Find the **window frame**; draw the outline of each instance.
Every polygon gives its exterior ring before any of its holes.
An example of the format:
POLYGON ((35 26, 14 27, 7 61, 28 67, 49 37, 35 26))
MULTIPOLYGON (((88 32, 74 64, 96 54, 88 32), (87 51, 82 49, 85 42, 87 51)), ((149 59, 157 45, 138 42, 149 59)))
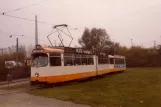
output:
POLYGON ((109 64, 115 64, 115 60, 114 62, 115 59, 113 58, 109 58, 109 64), (111 63, 111 59, 112 59, 112 62, 114 63, 111 63))
POLYGON ((64 53, 63 56, 63 60, 64 66, 74 66, 74 55, 70 53, 64 53), (66 58, 71 58, 72 60, 71 59, 72 63, 73 64, 67 65, 65 64, 66 60, 65 62, 66 58), (70 55, 65 55, 68 54, 70 55))
POLYGON ((63 57, 64 61, 63 59, 64 66, 75 66, 88 65, 94 65, 94 59, 93 55, 81 54, 66 53, 65 53, 64 52, 63 57), (64 58, 70 58, 68 57, 72 57, 72 63, 74 64, 66 65, 65 61, 66 59, 64 58))
POLYGON ((62 66, 62 57, 61 57, 61 53, 57 53, 55 52, 55 53, 49 53, 49 61, 50 63, 49 64, 50 64, 50 67, 58 67, 58 66, 62 66), (60 62, 59 63, 56 62, 56 63, 52 64, 51 63, 53 63, 51 61, 54 61, 54 60, 51 60, 51 58, 57 58, 58 59, 58 58, 61 58, 59 59, 60 62), (55 56, 50 54, 55 54, 55 56), (53 64, 56 64, 56 65, 53 64), (56 64, 57 63, 57 64, 56 64))
POLYGON ((31 58, 31 67, 47 67, 49 65, 49 61, 48 57, 49 57, 47 53, 33 53, 31 56, 32 60, 31 58), (37 62, 38 60, 40 64, 40 56, 45 56, 47 60, 46 62, 47 62, 44 66, 40 65, 41 66, 37 65, 36 66, 32 65, 34 64, 36 60, 35 59, 36 57, 34 56, 39 56, 36 58, 38 58, 37 62))
POLYGON ((108 57, 106 56, 98 56, 98 64, 100 65, 109 64, 108 57))

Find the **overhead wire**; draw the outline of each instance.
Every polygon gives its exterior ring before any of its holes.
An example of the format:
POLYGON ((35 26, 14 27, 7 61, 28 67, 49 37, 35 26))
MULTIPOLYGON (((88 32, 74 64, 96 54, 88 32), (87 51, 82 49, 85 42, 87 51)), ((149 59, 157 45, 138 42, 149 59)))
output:
MULTIPOLYGON (((19 16, 8 15, 8 13, 15 12, 15 11, 18 11, 39 4, 49 0, 44 0, 37 3, 32 4, 27 6, 22 7, 7 12, 0 13, 0 15, 7 16, 7 17, 16 18, 17 19, 25 20, 25 21, 31 21, 31 22, 35 22, 35 20, 32 19, 27 19, 27 18, 19 17, 19 16)), ((43 22, 43 21, 37 21, 39 23, 50 25, 54 26, 54 24, 48 23, 47 22, 43 22)), ((75 30, 79 31, 79 32, 82 32, 78 30, 78 28, 75 28, 75 30)), ((23 35, 16 35, 16 36, 23 36, 23 35)), ((12 37, 13 34, 9 36, 12 37)), ((15 34, 14 35, 15 35, 15 34)))
MULTIPOLYGON (((20 10, 25 8, 29 8, 28 7, 36 5, 42 3, 46 1, 47 1, 49 0, 44 0, 42 1, 41 1, 37 3, 33 4, 23 7, 16 9, 8 12, 4 12, 2 13, 1 11, 0 15, 1 15, 14 18, 21 19, 23 20, 35 22, 35 20, 24 18, 16 16, 8 15, 6 14, 9 13, 20 10)), ((55 25, 53 24, 41 21, 36 21, 43 24, 51 25, 55 25)), ((71 29, 76 30, 80 32, 82 32, 77 28, 72 28, 71 26, 71 29)), ((157 5, 161 5, 161 4, 157 4, 152 6, 146 7, 149 8, 157 5)), ((134 13, 141 10, 141 9, 136 10, 138 11, 132 12, 133 13, 134 13)), ((132 13, 127 13, 130 14, 132 13)), ((145 9, 145 8, 144 7, 144 9, 145 9)), ((69 27, 70 27, 70 26, 69 25, 69 27)))
MULTIPOLYGON (((7 16, 8 17, 15 18, 23 20, 35 22, 35 20, 24 18, 16 16, 8 15, 8 13, 9 13, 21 10, 26 8, 31 7, 38 4, 42 3, 46 1, 47 1, 49 0, 45 0, 41 1, 37 3, 32 4, 27 6, 15 9, 11 11, 0 13, 0 15, 7 16)), ((53 26, 54 24, 49 23, 41 21, 36 21, 39 23, 53 26)), ((73 28, 71 27, 72 30, 75 30, 81 33, 82 33, 79 28, 73 28)), ((138 9, 136 12, 141 10, 142 9, 138 9)), ((150 6, 147 8, 151 7, 153 6, 150 6)), ((23 36, 21 35, 20 35, 18 36, 23 36)), ((133 11, 132 13, 134 13, 133 11)), ((129 14, 131 14, 130 12, 129 14)), ((157 3, 157 5, 158 5, 158 4, 157 3)), ((159 3, 159 5, 160 5, 160 4, 159 3)), ((126 13, 126 15, 127 15, 127 14, 126 13)))
MULTIPOLYGON (((74 30, 79 32, 81 33, 83 32, 79 29, 81 28, 74 28, 70 26, 67 27, 70 27, 71 30, 74 30)), ((84 30, 86 28, 85 26, 84 30)))
MULTIPOLYGON (((19 19, 27 21, 35 22, 35 20, 31 19, 24 18, 16 16, 10 15, 5 15, 5 14, 2 16, 5 16, 13 18, 19 19)), ((53 27, 54 24, 49 23, 41 21, 36 21, 39 23, 48 25, 52 25, 53 27)), ((0 14, 1 15, 3 14, 0 14)))
POLYGON ((45 0, 35 3, 33 3, 33 4, 22 7, 6 12, 3 12, 3 15, 6 14, 17 11, 30 7, 40 4, 49 0, 45 0))
MULTIPOLYGON (((1 15, 9 17, 23 20, 28 21, 35 22, 35 20, 21 17, 10 15, 5 15, 7 14, 2 15, 4 14, 0 14, 1 15)), ((54 24, 46 22, 40 21, 36 21, 39 23, 49 25, 54 26, 54 24)), ((73 28, 69 26, 67 26, 71 28, 70 29, 78 31, 78 32, 82 33, 79 28, 73 28)), ((85 26, 85 28, 86 28, 86 27, 85 26)))
MULTIPOLYGON (((29 21, 35 22, 35 20, 25 18, 17 16, 9 15, 7 14, 9 13, 21 10, 29 7, 37 5, 44 2, 48 1, 49 0, 44 0, 39 2, 38 2, 27 6, 15 9, 11 11, 5 12, 1 12, 0 15, 1 15, 5 16, 19 19, 29 21)), ((41 21, 36 21, 39 23, 40 23, 48 25, 55 25, 53 24, 41 21)))
MULTIPOLYGON (((27 37, 31 39, 35 39, 35 37, 23 35, 24 34, 20 35, 22 34, 15 34, 7 32, 1 31, 0 29, 0 34, 1 32, 9 36, 9 38, 11 38, 15 36, 22 37, 27 37)), ((49 41, 43 40, 38 38, 38 40, 42 41, 46 43, 49 41)))
POLYGON ((2 33, 6 34, 10 36, 11 35, 19 36, 23 36, 25 35, 15 34, 3 31, 0 30, 0 33, 2 33))

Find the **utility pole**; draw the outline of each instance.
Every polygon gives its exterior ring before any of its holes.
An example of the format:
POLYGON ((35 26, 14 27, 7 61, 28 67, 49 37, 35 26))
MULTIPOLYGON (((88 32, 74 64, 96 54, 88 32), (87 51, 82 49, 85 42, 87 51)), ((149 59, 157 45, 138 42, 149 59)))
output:
POLYGON ((3 54, 4 49, 3 48, 1 50, 3 56, 3 54))
POLYGON ((37 44, 38 46, 38 32, 37 19, 37 14, 35 17, 35 48, 36 46, 37 44))
POLYGON ((161 36, 160 37, 161 39, 161 36))
POLYGON ((156 41, 154 41, 154 48, 156 48, 156 41))
POLYGON ((16 40, 16 60, 18 66, 18 47, 19 49, 18 42, 18 37, 16 40))
POLYGON ((131 45, 133 48, 133 39, 131 39, 131 45))

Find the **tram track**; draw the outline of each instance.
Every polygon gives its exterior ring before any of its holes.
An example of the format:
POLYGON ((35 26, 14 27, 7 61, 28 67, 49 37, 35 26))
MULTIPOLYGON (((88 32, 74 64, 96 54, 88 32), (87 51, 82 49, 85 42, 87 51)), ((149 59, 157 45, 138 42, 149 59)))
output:
POLYGON ((76 80, 72 81, 64 82, 53 84, 39 85, 33 88, 26 89, 16 90, 11 91, 13 90, 5 90, 5 92, 1 93, 0 92, 0 96, 4 95, 13 94, 17 93, 24 92, 32 91, 45 89, 50 88, 60 87, 63 86, 76 84, 90 81, 96 80, 100 78, 104 78, 108 75, 113 74, 118 74, 116 73, 111 73, 107 74, 104 74, 106 75, 92 77, 84 79, 76 80))
POLYGON ((19 90, 21 89, 13 90, 8 89, 4 90, 5 92, 0 93, 0 96, 12 94, 24 92, 27 92, 32 91, 45 89, 50 88, 61 87, 62 86, 76 84, 86 81, 88 81, 88 79, 84 80, 74 81, 67 82, 64 82, 55 84, 41 85, 33 88, 23 89, 19 90))

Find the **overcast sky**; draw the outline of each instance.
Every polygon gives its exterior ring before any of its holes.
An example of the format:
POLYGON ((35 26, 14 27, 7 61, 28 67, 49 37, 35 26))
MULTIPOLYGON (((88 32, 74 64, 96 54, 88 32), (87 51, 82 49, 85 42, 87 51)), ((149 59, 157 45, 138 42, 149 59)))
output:
MULTIPOLYGON (((134 45, 142 45, 145 47, 150 47, 154 45, 153 41, 157 41, 157 44, 161 43, 161 0, 47 0, 47 1, 37 5, 14 12, 7 14, 26 18, 34 20, 35 13, 38 17, 38 20, 50 23, 57 24, 63 24, 65 23, 69 25, 73 28, 78 28, 79 30, 75 30, 70 28, 70 31, 74 39, 72 46, 77 45, 78 38, 82 35, 84 28, 87 27, 91 28, 93 27, 106 29, 108 34, 109 34, 111 39, 123 45, 130 46, 131 44, 131 39, 133 39, 134 45)), ((27 45, 34 44, 35 29, 34 22, 26 21, 12 18, 0 15, 0 48, 9 47, 7 46, 15 45, 16 41, 16 36, 9 38, 8 34, 2 32, 8 32, 12 34, 24 35, 23 37, 19 37, 19 43, 27 45)), ((0 12, 6 12, 35 3, 42 1, 43 0, 0 0, 0 12)), ((38 27, 39 41, 40 44, 49 44, 49 43, 46 37, 51 30, 52 25, 47 25, 38 23, 38 27)), ((64 41, 67 45, 70 39, 64 35, 64 41)), ((55 35, 55 40, 59 40, 56 37, 55 35)))

